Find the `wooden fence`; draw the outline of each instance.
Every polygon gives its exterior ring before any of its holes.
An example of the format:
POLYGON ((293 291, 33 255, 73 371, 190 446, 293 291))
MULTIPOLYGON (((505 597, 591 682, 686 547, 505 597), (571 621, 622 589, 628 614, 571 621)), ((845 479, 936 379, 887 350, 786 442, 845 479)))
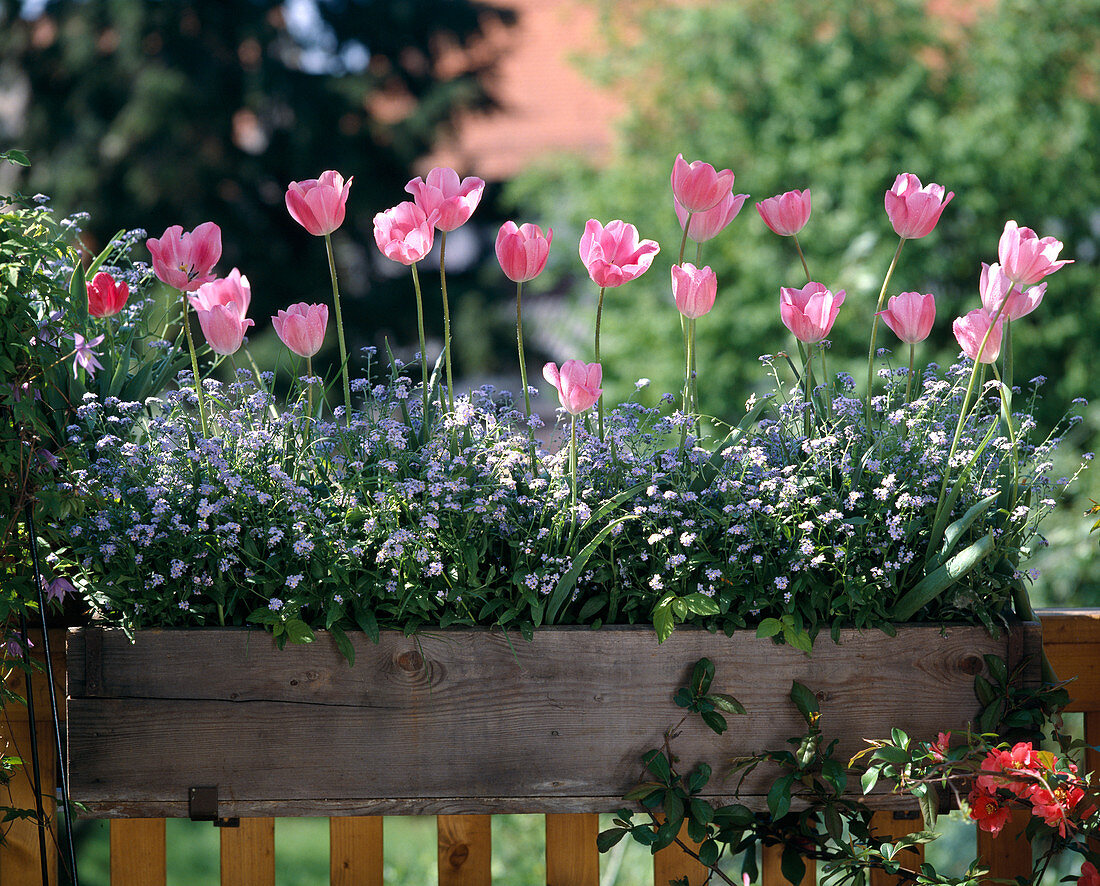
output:
MULTIPOLYGON (((1041 612, 1046 651, 1060 678, 1078 677, 1069 689, 1074 700, 1068 710, 1084 712, 1086 739, 1100 743, 1100 610, 1048 610, 1041 612)), ((599 858, 595 844, 599 817, 593 813, 546 814, 546 879, 548 886, 599 886, 599 858)), ((438 881, 441 886, 476 886, 490 883, 491 817, 487 815, 439 815, 438 821, 438 881)), ((113 819, 110 824, 111 886, 165 886, 165 819, 113 819)), ((330 818, 330 886, 380 886, 383 882, 383 818, 373 817, 330 818)), ((244 818, 239 827, 220 829, 221 886, 273 886, 275 881, 274 818, 244 818)), ((17 821, 7 830, 7 844, 0 848, 0 886, 30 886, 41 882, 37 826, 17 821)), ((1031 869, 1030 846, 1021 837, 1028 816, 1023 814, 1014 819, 994 842, 984 831, 978 833, 978 849, 993 878, 1011 878, 1031 869)), ((56 763, 50 733, 48 693, 40 678, 35 693, 44 794, 53 798, 56 763)), ((691 886, 702 884, 706 871, 674 845, 653 857, 654 883, 663 886, 672 878, 687 876, 691 886)), ((29 757, 29 725, 16 719, 17 711, 7 708, 0 735, 6 753, 29 757)), ((9 786, 8 806, 34 807, 34 800, 27 773, 20 771, 9 786)), ((902 835, 920 823, 888 811, 876 814, 876 824, 884 835, 902 835)), ((780 871, 778 850, 766 849, 761 860, 763 886, 780 886, 785 882, 780 871)), ((54 675, 59 699, 64 699, 63 667, 54 675)), ((57 856, 49 859, 51 884, 57 883, 57 856)), ((1087 769, 1100 770, 1100 758, 1090 751, 1087 769)), ((888 886, 892 878, 874 875, 871 886, 888 886)), ((814 883, 815 871, 810 863, 802 886, 814 883)), ((60 651, 65 647, 60 631, 52 647, 60 651)), ((11 688, 21 690, 21 674, 11 688)), ((48 845, 57 847, 52 834, 48 845)))

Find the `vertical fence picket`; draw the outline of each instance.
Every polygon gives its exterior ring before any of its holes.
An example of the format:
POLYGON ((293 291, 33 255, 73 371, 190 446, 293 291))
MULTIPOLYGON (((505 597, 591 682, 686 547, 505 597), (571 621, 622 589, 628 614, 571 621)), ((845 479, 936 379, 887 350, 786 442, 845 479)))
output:
POLYGON ((115 819, 110 821, 110 886, 166 886, 166 828, 164 819, 115 819))
POLYGON ((546 850, 546 886, 599 886, 599 855, 596 845, 600 817, 596 814, 579 813, 575 814, 545 814, 546 850))
MULTIPOLYGON (((1100 699, 1094 699, 1093 704, 1096 709, 1086 710, 1084 716, 1084 739, 1092 746, 1100 745, 1100 699)), ((1084 772, 1100 773, 1100 754, 1090 748, 1086 751, 1084 772)), ((1090 840, 1090 847, 1095 851, 1100 852, 1100 837, 1095 837, 1090 840)))
POLYGON ((221 886, 275 886, 274 818, 241 818, 239 827, 220 828, 220 859, 221 869, 220 880, 221 886))
MULTIPOLYGON (((884 811, 873 814, 872 826, 879 842, 894 842, 898 839, 923 828, 923 821, 918 814, 914 815, 884 811)), ((924 862, 924 846, 919 846, 901 851, 897 859, 906 869, 915 870, 924 862)), ((882 871, 876 870, 871 873, 870 880, 871 886, 895 886, 900 882, 899 878, 882 871)))
MULTIPOLYGON (((783 847, 779 845, 762 846, 760 871, 762 886, 783 886, 789 882, 783 874, 781 866, 783 847)), ((813 886, 816 882, 816 862, 811 859, 803 859, 806 868, 800 883, 792 886, 813 886)))
POLYGON ((383 820, 382 816, 330 818, 330 886, 383 886, 383 820))
MULTIPOLYGON (((655 886, 667 886, 670 880, 687 877, 689 886, 701 886, 707 879, 710 870, 688 854, 677 843, 673 844, 657 852, 653 857, 654 881, 655 886)), ((681 828, 679 839, 694 850, 699 846, 687 836, 686 824, 681 828)))
POLYGON ((491 815, 439 815, 437 819, 438 845, 438 886, 489 886, 491 878, 491 815))
POLYGON ((989 869, 988 879, 983 882, 990 883, 997 880, 1013 880, 1018 876, 1028 876, 1032 869, 1032 848, 1024 833, 1027 824, 1031 816, 1027 810, 1015 809, 1001 832, 995 838, 987 831, 979 829, 977 838, 978 854, 983 866, 989 869))

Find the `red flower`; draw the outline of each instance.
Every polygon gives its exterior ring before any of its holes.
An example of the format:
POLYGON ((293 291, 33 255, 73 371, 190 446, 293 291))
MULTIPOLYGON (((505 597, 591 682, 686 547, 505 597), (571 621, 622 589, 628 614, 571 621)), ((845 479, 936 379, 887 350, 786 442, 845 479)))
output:
POLYGON ((997 797, 975 786, 968 797, 968 802, 970 806, 970 817, 976 821, 980 829, 988 831, 996 838, 1010 818, 1010 809, 1000 804, 997 797))
POLYGON ((1042 777, 1043 767, 1039 756, 1030 743, 1020 742, 1008 751, 992 750, 983 762, 982 767, 984 774, 977 777, 976 784, 981 790, 992 793, 998 788, 1003 788, 1022 798, 1038 787, 1042 777), (1003 772, 1008 778, 990 774, 994 772, 1003 772))
POLYGON ((939 732, 936 741, 929 744, 929 752, 932 758, 937 762, 943 762, 948 751, 951 733, 939 732))
POLYGON ((1060 836, 1065 837, 1068 829, 1072 829, 1076 824, 1069 820, 1069 815, 1085 795, 1081 787, 1065 785, 1050 790, 1039 787, 1034 788, 1028 797, 1033 805, 1033 814, 1043 819, 1045 824, 1058 830, 1060 836))
POLYGON ((1078 886, 1100 886, 1100 873, 1092 863, 1086 861, 1082 864, 1080 876, 1078 880, 1078 886))

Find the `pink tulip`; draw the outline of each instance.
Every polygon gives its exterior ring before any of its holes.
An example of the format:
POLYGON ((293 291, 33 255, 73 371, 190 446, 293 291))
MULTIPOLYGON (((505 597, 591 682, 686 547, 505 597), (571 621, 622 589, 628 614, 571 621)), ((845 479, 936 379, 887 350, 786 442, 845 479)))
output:
POLYGON ((235 267, 227 277, 208 282, 199 287, 195 294, 187 297, 195 311, 209 310, 215 306, 235 305, 241 318, 246 315, 249 307, 251 294, 249 280, 235 267))
POLYGON ((998 254, 1001 267, 1010 280, 1019 286, 1031 286, 1073 260, 1055 260, 1064 245, 1053 237, 1039 238, 1032 229, 1018 226, 1013 219, 1006 223, 999 242, 998 254))
POLYGON ((127 300, 129 293, 128 284, 124 281, 117 281, 110 275, 104 272, 99 272, 87 286, 88 312, 92 317, 100 318, 112 316, 120 312, 127 300))
MULTIPOLYGON (((693 241, 699 243, 709 241, 728 226, 740 211, 748 194, 735 195, 731 191, 715 206, 710 209, 692 214, 688 236, 693 241)), ((688 218, 688 212, 678 201, 674 200, 675 211, 682 229, 688 218)))
POLYGON ((952 191, 945 196, 945 187, 934 183, 923 186, 917 176, 910 173, 898 174, 892 188, 885 195, 885 208, 895 232, 903 239, 915 239, 924 237, 934 229, 944 208, 955 195, 952 191))
POLYGON ((781 288, 780 310, 782 322, 794 334, 797 339, 805 343, 816 343, 825 338, 830 331, 845 297, 845 290, 840 290, 835 295, 822 284, 811 282, 801 289, 789 288, 781 288))
POLYGON ((696 319, 711 311, 715 301, 717 288, 717 278, 715 273, 710 267, 696 268, 691 262, 681 265, 674 265, 671 270, 673 294, 677 308, 682 315, 690 319, 696 319))
POLYGON ((242 345, 244 336, 248 327, 254 325, 254 320, 243 318, 236 303, 215 304, 209 309, 196 309, 196 315, 205 338, 211 349, 220 354, 230 355, 236 352, 242 345))
POLYGON ((1003 321, 999 318, 990 333, 991 317, 984 309, 975 309, 963 317, 955 319, 952 327, 956 340, 968 358, 977 362, 994 363, 999 356, 1001 346, 1003 321), (989 335, 983 350, 981 345, 988 331, 989 335))
POLYGON ((1001 312, 1001 317, 1010 320, 1016 320, 1032 312, 1041 302, 1047 287, 1046 282, 1030 287, 1025 292, 1014 285, 998 264, 989 265, 983 262, 979 286, 979 290, 983 306, 990 315, 995 315, 1004 302, 1004 308, 1001 312))
POLYGON ((177 225, 168 227, 160 239, 150 238, 145 242, 151 254, 154 272, 157 278, 169 286, 182 291, 194 291, 201 285, 214 279, 213 267, 221 256, 222 249, 220 228, 212 221, 201 224, 192 232, 184 233, 182 227, 177 225))
POLYGON ((756 207, 765 224, 776 234, 782 236, 793 236, 800 232, 808 221, 811 213, 811 193, 808 188, 802 191, 792 190, 756 203, 756 207))
POLYGON ((299 303, 290 306, 286 311, 281 310, 272 317, 272 323, 279 337, 290 350, 302 357, 313 357, 321 348, 327 327, 328 313, 327 305, 299 303))
POLYGON ((456 171, 446 167, 434 167, 424 179, 418 177, 409 181, 405 189, 414 199, 434 227, 445 232, 452 231, 468 221, 481 199, 485 184, 481 178, 470 176, 460 180, 456 171))
POLYGON ((731 192, 735 177, 731 170, 725 169, 719 172, 708 163, 697 160, 688 164, 681 153, 675 159, 671 177, 671 184, 675 200, 689 212, 701 212, 713 208, 731 192))
POLYGON ((554 362, 546 363, 543 369, 543 377, 554 386, 558 393, 561 406, 572 415, 579 415, 593 406, 597 401, 602 393, 600 386, 602 378, 602 366, 598 363, 586 364, 579 360, 572 359, 564 362, 560 370, 554 362))
POLYGON ((285 195, 286 206, 291 217, 314 236, 324 236, 330 234, 341 226, 345 218, 345 207, 353 177, 345 181, 337 171, 329 170, 322 173, 318 179, 290 183, 285 195))
POLYGON ((374 236, 379 249, 387 258, 408 265, 420 260, 431 251, 434 235, 434 229, 424 211, 412 201, 405 201, 390 209, 379 213, 374 218, 374 236))
POLYGON ((514 282, 526 282, 541 274, 545 267, 553 235, 552 229, 548 229, 545 238, 539 226, 528 223, 518 227, 513 221, 506 221, 501 227, 496 238, 495 249, 498 260, 505 275, 514 282))
POLYGON ((636 227, 619 220, 612 220, 605 229, 596 219, 589 219, 581 239, 579 249, 580 257, 593 281, 601 287, 616 287, 639 277, 649 268, 660 247, 654 240, 640 240, 636 227))
POLYGON ((889 299, 887 309, 878 313, 883 321, 898 337, 902 342, 913 344, 924 340, 930 334, 935 318, 935 300, 933 294, 922 294, 915 292, 904 292, 889 299))

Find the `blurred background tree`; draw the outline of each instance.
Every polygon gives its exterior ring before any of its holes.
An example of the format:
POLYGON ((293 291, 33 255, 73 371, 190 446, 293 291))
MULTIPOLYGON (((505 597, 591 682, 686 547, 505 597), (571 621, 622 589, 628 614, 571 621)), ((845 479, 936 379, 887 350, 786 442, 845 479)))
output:
MULTIPOLYGON (((639 374, 651 377, 653 397, 682 385, 680 328, 671 295, 669 268, 677 258, 680 230, 673 212, 669 176, 677 152, 736 172, 735 191, 753 195, 731 227, 703 247, 702 261, 717 270, 720 292, 715 310, 697 323, 702 411, 728 418, 738 413, 749 391, 766 383, 755 357, 795 345, 778 318, 778 286, 802 286, 806 279, 791 242, 767 231, 752 203, 794 188, 811 188, 814 214, 800 237, 813 279, 848 293, 832 336, 831 368, 854 370, 866 358, 874 301, 898 241, 884 212, 883 195, 902 171, 957 193, 932 235, 905 245, 889 294, 907 290, 936 293, 939 318, 923 357, 951 362, 958 353, 950 320, 978 306, 980 261, 995 262, 998 239, 1007 218, 1065 241, 1063 256, 1077 260, 1050 280, 1049 295, 1014 334, 1017 383, 1047 376, 1039 420, 1049 429, 1074 397, 1100 398, 1100 294, 1096 282, 1100 210, 1100 0, 1013 0, 952 6, 962 17, 930 14, 917 0, 839 0, 811 5, 798 0, 742 0, 736 3, 669 4, 652 0, 608 0, 602 5, 609 51, 591 62, 595 76, 622 89, 631 107, 620 127, 615 161, 599 169, 582 159, 560 161, 517 177, 507 194, 518 206, 555 227, 552 271, 574 282, 576 308, 588 321, 558 330, 564 352, 589 355, 597 289, 583 274, 573 248, 588 217, 626 219, 664 246, 649 274, 607 296, 601 347, 612 400, 630 393, 639 374)), ((1092 484, 1086 473, 1068 512, 1074 525, 1054 524, 1050 534, 1065 536, 1057 558, 1046 557, 1043 596, 1053 601, 1081 595, 1100 602, 1100 591, 1080 515, 1092 484)), ((1078 451, 1100 445, 1100 413, 1094 407, 1072 438, 1078 451)), ((878 344, 893 348, 897 340, 885 329, 878 344)))
MULTIPOLYGON (((15 186, 48 194, 59 212, 89 211, 86 236, 99 245, 121 228, 143 227, 154 237, 174 223, 188 229, 211 219, 223 228, 222 273, 239 266, 253 284, 253 315, 259 320, 294 301, 319 301, 329 294, 325 248, 289 218, 283 202, 287 184, 331 168, 355 176, 345 225, 334 237, 352 345, 375 344, 396 329, 398 342, 415 342, 415 311, 404 271, 378 254, 373 242, 373 214, 400 201, 414 161, 425 155, 459 112, 489 112, 494 106, 491 89, 496 56, 478 42, 485 26, 512 24, 512 11, 475 0, 233 0, 35 0, 0 0, 0 143, 18 144, 32 159, 29 175, 15 186)), ((468 261, 478 258, 482 245, 467 245, 468 261)), ((463 269, 455 249, 454 271, 463 269)))

